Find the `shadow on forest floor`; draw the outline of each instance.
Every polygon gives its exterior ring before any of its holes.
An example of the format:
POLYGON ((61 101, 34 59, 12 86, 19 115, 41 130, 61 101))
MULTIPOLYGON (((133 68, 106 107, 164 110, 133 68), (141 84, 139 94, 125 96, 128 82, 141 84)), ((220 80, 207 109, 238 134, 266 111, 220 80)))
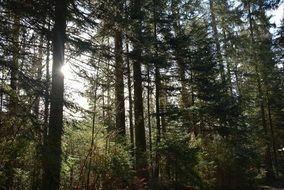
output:
POLYGON ((259 186, 259 190, 284 190, 284 181, 282 182, 283 181, 278 181, 270 184, 264 185, 259 186))
POLYGON ((280 187, 266 186, 261 186, 260 185, 259 190, 284 190, 284 187, 280 187))

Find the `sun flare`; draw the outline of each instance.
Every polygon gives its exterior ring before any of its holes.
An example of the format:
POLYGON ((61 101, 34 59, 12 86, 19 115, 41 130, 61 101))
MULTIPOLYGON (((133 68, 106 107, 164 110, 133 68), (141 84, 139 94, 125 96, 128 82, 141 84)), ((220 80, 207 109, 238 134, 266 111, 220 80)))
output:
POLYGON ((70 78, 72 74, 71 75, 71 70, 70 65, 65 63, 61 68, 61 72, 63 73, 64 77, 68 79, 69 78, 70 78))

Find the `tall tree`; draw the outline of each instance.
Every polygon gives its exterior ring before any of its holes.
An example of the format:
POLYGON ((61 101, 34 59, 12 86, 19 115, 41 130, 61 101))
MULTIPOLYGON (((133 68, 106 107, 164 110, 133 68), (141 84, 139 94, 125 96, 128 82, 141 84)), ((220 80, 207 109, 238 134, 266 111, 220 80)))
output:
POLYGON ((134 89, 134 107, 135 129, 135 133, 136 155, 136 169, 139 177, 147 178, 148 174, 146 151, 146 140, 145 133, 144 116, 143 109, 144 111, 142 92, 142 77, 141 68, 142 46, 143 39, 142 32, 142 25, 143 17, 142 6, 144 3, 144 1, 136 0, 131 1, 132 5, 131 13, 131 17, 133 24, 133 30, 135 37, 133 41, 133 52, 132 52, 135 56, 133 63, 133 67, 134 89))
POLYGON ((115 31, 115 80, 115 85, 116 105, 116 129, 121 136, 124 137, 126 132, 125 127, 125 117, 124 86, 124 64, 122 53, 123 55, 123 47, 122 32, 122 28, 118 25, 120 24, 122 20, 123 6, 124 1, 117 1, 117 5, 116 18, 117 22, 115 24, 117 25, 115 31))
POLYGON ((52 78, 52 82, 50 98, 50 111, 48 131, 48 137, 46 151, 44 156, 46 157, 46 162, 44 165, 43 188, 44 190, 51 189, 58 190, 60 186, 61 157, 62 152, 61 141, 63 130, 63 116, 64 94, 64 77, 61 69, 64 63, 64 55, 66 35, 67 5, 68 5, 67 0, 55 0, 55 18, 53 32, 53 39, 52 43, 53 47, 53 57, 52 78))

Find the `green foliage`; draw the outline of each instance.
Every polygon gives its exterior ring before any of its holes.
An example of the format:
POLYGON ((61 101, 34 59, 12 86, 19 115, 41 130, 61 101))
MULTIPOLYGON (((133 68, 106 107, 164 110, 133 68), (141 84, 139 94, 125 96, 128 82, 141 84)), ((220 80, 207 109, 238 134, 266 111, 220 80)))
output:
POLYGON ((206 189, 210 189, 214 188, 219 189, 250 189, 254 188, 258 174, 260 174, 259 168, 260 160, 260 156, 257 151, 255 146, 251 144, 253 142, 247 142, 243 140, 241 144, 237 143, 236 139, 232 140, 226 139, 221 137, 217 137, 212 139, 204 139, 198 138, 196 141, 197 146, 202 150, 198 154, 198 165, 196 166, 197 170, 204 182, 206 189))
POLYGON ((104 125, 95 125, 94 143, 93 147, 90 147, 91 141, 91 126, 87 123, 71 123, 65 127, 67 135, 65 136, 64 145, 65 149, 64 152, 65 158, 62 169, 62 175, 67 178, 63 178, 67 187, 73 186, 74 187, 81 187, 83 181, 83 186, 87 186, 88 184, 85 184, 89 177, 89 186, 93 188, 113 189, 118 188, 124 188, 131 185, 135 178, 135 172, 133 169, 133 159, 128 147, 122 144, 116 143, 110 139, 116 139, 116 134, 112 133, 108 133, 104 125), (68 176, 72 169, 73 173, 72 174, 73 181, 71 182, 68 176))
POLYGON ((170 186, 174 187, 177 185, 189 185, 198 187, 202 187, 202 178, 200 178, 195 168, 198 162, 196 155, 197 156, 199 149, 192 145, 192 144, 189 140, 189 138, 177 132, 172 133, 167 135, 162 141, 157 148, 157 152, 161 158, 162 171, 164 172, 161 183, 166 186, 170 186))

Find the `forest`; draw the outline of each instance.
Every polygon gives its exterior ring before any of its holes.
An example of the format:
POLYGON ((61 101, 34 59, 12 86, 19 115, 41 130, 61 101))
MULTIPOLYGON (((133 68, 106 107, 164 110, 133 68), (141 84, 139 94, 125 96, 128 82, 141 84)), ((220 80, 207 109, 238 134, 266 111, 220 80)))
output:
POLYGON ((245 190, 284 189, 284 0, 0 0, 0 190, 181 190, 245 190), (274 14, 277 9, 278 17, 274 14))

